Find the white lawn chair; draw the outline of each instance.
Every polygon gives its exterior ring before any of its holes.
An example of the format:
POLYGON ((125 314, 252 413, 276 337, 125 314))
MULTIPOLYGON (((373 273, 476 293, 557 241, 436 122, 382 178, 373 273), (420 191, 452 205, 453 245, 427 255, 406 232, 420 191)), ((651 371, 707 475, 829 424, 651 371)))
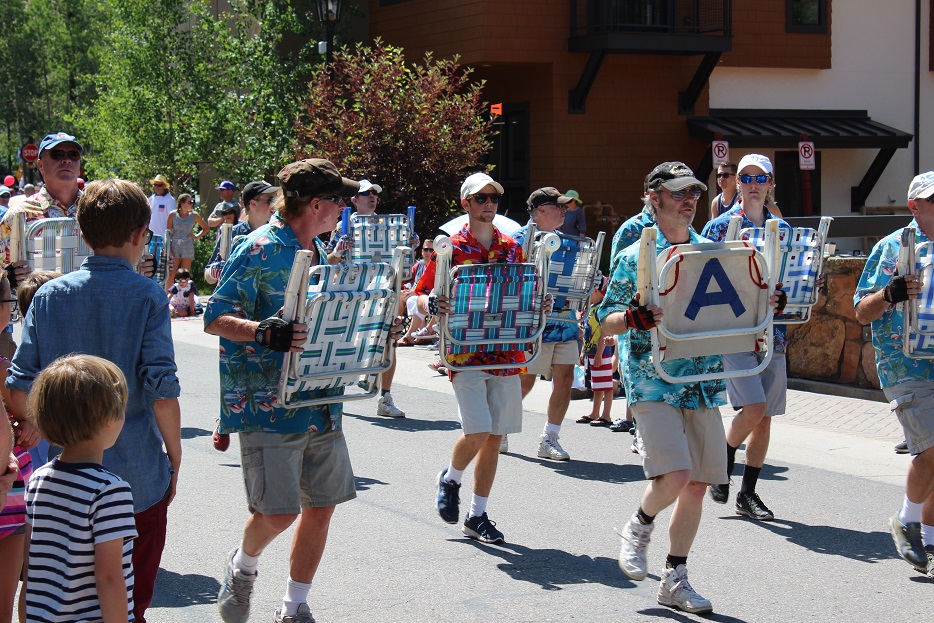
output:
POLYGON ((171 255, 170 251, 171 239, 171 230, 166 230, 163 236, 153 235, 148 245, 147 252, 153 256, 154 267, 154 271, 151 278, 158 283, 165 289, 169 287, 167 281, 169 277, 169 271, 171 264, 171 255))
MULTIPOLYGON (((550 256, 547 280, 547 293, 553 296, 553 312, 571 310, 575 312, 576 319, 568 322, 578 323, 587 318, 590 306, 591 296, 596 285, 605 233, 600 230, 595 241, 587 237, 577 237, 555 232, 559 239, 559 246, 550 256)), ((525 241, 525 249, 526 257, 531 257, 531 242, 540 241, 547 232, 537 231, 533 222, 525 241)))
POLYGON ((387 262, 393 259, 395 248, 405 247, 402 269, 408 274, 414 264, 414 251, 408 246, 414 230, 415 206, 409 206, 407 214, 369 215, 351 214, 352 208, 348 207, 342 212, 341 234, 352 239, 353 247, 346 259, 350 263, 373 262, 387 262))
POLYGON ((303 250, 296 254, 286 293, 282 317, 290 322, 308 324, 308 337, 302 353, 286 353, 279 382, 278 395, 280 405, 287 408, 325 404, 370 398, 378 395, 380 388, 380 374, 391 367, 393 352, 389 338, 391 325, 398 307, 402 276, 402 251, 396 252, 392 263, 372 263, 325 265, 313 265, 313 252, 303 250), (343 389, 344 395, 310 397, 307 392, 343 389), (361 392, 356 390, 360 381, 367 387, 361 392))
MULTIPOLYGON (((802 324, 809 321, 812 307, 817 303, 819 294, 816 284, 822 270, 823 252, 832 217, 821 217, 819 229, 805 228, 779 228, 779 251, 775 274, 776 283, 782 283, 782 289, 787 294, 787 303, 783 312, 775 317, 774 322, 781 324, 802 324)), ((742 217, 734 215, 731 219, 726 238, 727 241, 738 240, 752 243, 761 253, 765 251, 765 229, 760 227, 740 229, 742 217)), ((766 259, 770 261, 770 256, 766 254, 766 259)))
POLYGON ((438 236, 433 243, 437 261, 434 292, 440 296, 449 297, 451 308, 450 313, 439 315, 439 351, 443 364, 452 371, 506 369, 520 367, 513 363, 501 363, 482 365, 459 365, 448 361, 446 354, 454 355, 478 352, 527 352, 526 364, 532 362, 538 354, 546 321, 543 306, 546 290, 542 275, 548 274, 550 255, 561 245, 557 235, 550 233, 534 244, 531 262, 515 264, 472 264, 451 266, 453 246, 448 236, 438 236))
POLYGON ((67 273, 78 269, 85 258, 91 255, 91 251, 82 238, 76 219, 71 217, 37 219, 27 223, 25 213, 17 213, 11 225, 11 262, 26 260, 33 270, 49 270, 67 273))
MULTIPOLYGON (((654 367, 661 378, 670 383, 684 383, 755 375, 767 367, 772 355, 771 341, 773 312, 769 300, 776 284, 764 255, 748 243, 738 242, 676 245, 657 253, 656 243, 657 229, 653 227, 642 230, 637 287, 642 305, 658 305, 664 310, 660 324, 651 330, 654 367), (673 376, 662 366, 663 362, 679 359, 738 353, 743 352, 762 352, 766 355, 757 366, 749 369, 678 376, 673 376)), ((777 222, 767 227, 765 246, 769 253, 777 254, 777 222)))
POLYGON ((915 359, 934 359, 934 242, 916 243, 917 231, 913 228, 906 227, 901 234, 898 267, 898 273, 918 275, 922 282, 922 291, 917 299, 911 299, 900 304, 904 316, 903 352, 907 357, 915 359))

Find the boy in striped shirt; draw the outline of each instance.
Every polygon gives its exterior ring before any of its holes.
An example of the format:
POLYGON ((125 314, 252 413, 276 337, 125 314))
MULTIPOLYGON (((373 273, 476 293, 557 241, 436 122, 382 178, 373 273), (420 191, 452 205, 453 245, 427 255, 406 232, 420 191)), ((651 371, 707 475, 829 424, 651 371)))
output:
POLYGON ((137 536, 131 490, 128 483, 102 466, 104 451, 113 446, 123 426, 128 393, 125 377, 119 368, 109 361, 89 355, 73 355, 57 359, 40 373, 29 395, 29 410, 44 438, 64 449, 56 459, 36 470, 27 487, 27 534, 26 621, 31 622, 125 622, 134 621, 132 591, 134 582, 132 560, 133 539, 137 536))

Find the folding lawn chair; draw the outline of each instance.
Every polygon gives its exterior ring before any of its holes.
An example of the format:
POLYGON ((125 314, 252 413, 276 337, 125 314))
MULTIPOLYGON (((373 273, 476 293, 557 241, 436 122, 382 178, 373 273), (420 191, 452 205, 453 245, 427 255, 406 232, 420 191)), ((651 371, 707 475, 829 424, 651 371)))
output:
POLYGON ((326 265, 313 265, 313 252, 303 250, 296 254, 286 293, 283 319, 308 325, 308 337, 302 353, 286 353, 279 383, 278 397, 281 405, 290 408, 370 398, 378 395, 380 388, 380 374, 391 367, 393 352, 389 339, 390 329, 397 310, 402 278, 402 251, 396 251, 391 263, 369 263, 326 265), (310 397, 307 392, 338 388, 346 390, 343 396, 310 397), (355 392, 359 381, 366 389, 355 392))
POLYGON ((898 270, 900 274, 911 274, 918 275, 922 282, 922 291, 917 299, 911 299, 900 304, 904 318, 903 353, 908 357, 915 359, 934 359, 934 242, 916 243, 917 231, 913 228, 906 227, 902 232, 899 251, 898 270))
MULTIPOLYGON (((767 367, 772 355, 771 342, 773 311, 769 301, 776 282, 764 254, 747 242, 734 241, 721 243, 675 245, 658 253, 656 245, 657 229, 653 227, 643 230, 641 237, 637 288, 645 305, 659 305, 664 311, 660 324, 651 330, 654 367, 661 378, 674 384, 755 375, 767 367), (669 373, 662 364, 670 360, 736 353, 741 352, 764 352, 765 356, 758 366, 749 369, 676 376, 669 373)), ((776 255, 778 242, 777 223, 770 223, 766 231, 765 249, 776 255)))
POLYGON ((352 208, 348 207, 343 210, 341 229, 342 235, 351 238, 354 244, 347 261, 351 263, 372 262, 388 262, 393 256, 396 248, 404 247, 402 271, 408 273, 414 264, 414 251, 408 246, 414 230, 415 206, 409 206, 407 214, 369 215, 351 214, 352 208))
POLYGON ((147 250, 153 257, 154 267, 154 271, 151 278, 165 288, 169 286, 167 282, 169 275, 169 268, 171 260, 170 253, 171 230, 166 230, 164 236, 153 235, 148 245, 147 250))
POLYGON ((443 364, 452 371, 505 369, 518 367, 510 363, 479 365, 459 365, 448 361, 446 355, 489 351, 530 353, 525 363, 533 361, 539 352, 546 319, 543 306, 546 289, 542 276, 548 274, 550 256, 561 244, 556 234, 548 233, 539 241, 535 242, 530 262, 517 264, 471 264, 451 266, 453 246, 448 236, 438 236, 433 243, 437 259, 434 293, 450 298, 451 312, 439 317, 439 350, 443 364))
POLYGON ((32 270, 50 270, 67 273, 78 269, 85 258, 91 255, 91 251, 82 238, 76 219, 71 217, 37 219, 27 223, 25 213, 19 213, 15 215, 11 230, 11 258, 12 262, 27 260, 32 270))
MULTIPOLYGON (((802 324, 809 321, 811 309, 818 301, 818 291, 816 284, 822 270, 823 252, 832 217, 821 217, 819 229, 805 228, 779 228, 779 251, 777 263, 776 283, 782 283, 782 289, 787 294, 787 304, 782 314, 776 316, 774 322, 781 324, 802 324)), ((746 241, 754 245, 759 252, 764 252, 765 236, 765 229, 760 227, 740 229, 742 217, 733 216, 725 239, 746 241)))

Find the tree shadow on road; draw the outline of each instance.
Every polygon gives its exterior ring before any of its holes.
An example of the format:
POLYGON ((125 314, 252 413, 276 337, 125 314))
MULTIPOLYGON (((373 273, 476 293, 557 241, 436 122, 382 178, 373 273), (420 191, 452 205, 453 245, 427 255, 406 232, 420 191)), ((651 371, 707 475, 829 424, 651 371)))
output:
POLYGON ((212 435, 213 431, 209 431, 204 429, 191 427, 181 427, 181 439, 191 439, 204 436, 208 436, 212 435))
POLYGON ((623 464, 586 461, 575 459, 571 461, 554 461, 516 454, 507 453, 508 456, 525 461, 539 464, 546 468, 550 468, 557 474, 588 481, 596 481, 617 484, 645 481, 645 474, 640 464, 623 464))
MULTIPOLYGON (((664 607, 657 607, 655 608, 649 608, 637 611, 638 614, 649 617, 653 617, 683 622, 693 622, 698 620, 692 615, 664 607)), ((704 619, 702 620, 726 623, 746 623, 745 620, 715 612, 709 615, 695 615, 700 616, 704 619)))
MULTIPOLYGON (((770 531, 792 543, 816 553, 835 555, 863 562, 872 563, 897 558, 889 533, 880 531, 864 532, 835 526, 811 525, 784 519, 778 519, 768 522, 756 522, 757 526, 770 531)), ((722 518, 728 521, 751 521, 737 516, 731 516, 722 518)))
POLYGON ((461 426, 459 422, 455 420, 433 420, 402 418, 392 418, 380 416, 368 416, 350 413, 344 411, 344 417, 352 417, 356 419, 379 427, 406 432, 447 431, 460 430, 461 426))
POLYGON ((160 567, 151 607, 177 608, 215 603, 217 599, 220 584, 216 578, 197 574, 180 574, 160 567))
POLYGON ((562 590, 562 585, 589 584, 597 584, 617 588, 633 587, 636 585, 623 575, 618 566, 617 560, 613 558, 571 554, 557 549, 535 549, 516 544, 506 543, 498 545, 490 545, 464 538, 449 541, 477 547, 492 555, 502 558, 504 562, 496 566, 516 580, 523 581, 538 585, 544 590, 562 590))

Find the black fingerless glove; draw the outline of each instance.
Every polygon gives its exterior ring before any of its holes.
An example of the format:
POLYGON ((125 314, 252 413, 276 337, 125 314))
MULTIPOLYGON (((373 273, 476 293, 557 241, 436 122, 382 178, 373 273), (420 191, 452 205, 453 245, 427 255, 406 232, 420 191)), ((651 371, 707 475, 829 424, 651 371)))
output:
POLYGON ((775 308, 775 313, 780 314, 783 312, 787 304, 788 299, 787 294, 784 290, 775 290, 779 298, 776 309, 775 308))
POLYGON ((896 276, 891 279, 888 285, 884 288, 883 297, 885 301, 891 304, 895 304, 909 300, 907 284, 904 276, 896 276))
POLYGON ((280 352, 289 352, 292 346, 293 334, 293 323, 288 322, 278 317, 270 317, 260 322, 255 335, 255 341, 259 344, 273 350, 280 352), (266 339, 266 330, 269 329, 269 340, 266 339))
POLYGON ((626 326, 631 329, 635 329, 647 331, 653 328, 656 324, 654 318, 654 314, 644 306, 630 307, 625 313, 626 326))
POLYGON ((431 294, 428 298, 428 311, 430 315, 438 315, 439 311, 437 299, 437 295, 431 294))
POLYGON ((15 290, 17 285, 17 280, 14 268, 12 264, 8 264, 5 268, 7 278, 10 284, 11 290, 15 290))

